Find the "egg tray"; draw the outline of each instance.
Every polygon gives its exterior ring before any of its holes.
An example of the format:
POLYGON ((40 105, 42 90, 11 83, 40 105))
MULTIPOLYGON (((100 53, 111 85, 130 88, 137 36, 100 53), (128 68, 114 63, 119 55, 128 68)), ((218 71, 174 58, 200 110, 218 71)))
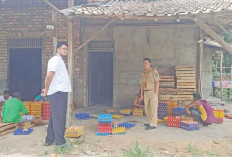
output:
POLYGON ((75 117, 80 120, 85 120, 90 118, 91 117, 90 114, 86 113, 78 113, 74 115, 76 116, 75 117))
POLYGON ((33 128, 31 128, 25 129, 27 131, 23 131, 24 129, 25 128, 18 128, 14 133, 14 135, 29 135, 33 130, 33 128))
POLYGON ((123 127, 127 128, 127 129, 135 126, 135 124, 126 122, 124 122, 119 124, 118 123, 118 127, 123 127))
POLYGON ((99 136, 110 136, 110 133, 99 133, 97 129, 96 131, 96 135, 99 136))
POLYGON ((180 128, 182 128, 189 131, 200 130, 200 124, 198 123, 188 124, 190 123, 181 122, 180 124, 180 128))

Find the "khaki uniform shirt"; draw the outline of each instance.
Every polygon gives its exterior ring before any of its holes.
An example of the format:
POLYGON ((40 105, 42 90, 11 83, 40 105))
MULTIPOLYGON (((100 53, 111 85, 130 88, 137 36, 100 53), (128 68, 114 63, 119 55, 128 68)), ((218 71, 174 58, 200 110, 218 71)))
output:
POLYGON ((146 71, 143 72, 141 76, 140 83, 142 86, 143 84, 143 89, 146 90, 154 90, 155 88, 155 83, 160 81, 158 80, 160 79, 158 71, 154 69, 150 68, 150 70, 146 71))

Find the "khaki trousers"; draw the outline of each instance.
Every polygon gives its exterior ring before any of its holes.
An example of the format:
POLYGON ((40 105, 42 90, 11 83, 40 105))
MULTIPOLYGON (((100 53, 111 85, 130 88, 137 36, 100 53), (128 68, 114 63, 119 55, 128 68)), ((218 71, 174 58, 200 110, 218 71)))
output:
POLYGON ((148 123, 149 121, 150 126, 157 127, 157 122, 158 114, 157 116, 158 106, 158 94, 153 91, 155 90, 150 90, 152 91, 144 91, 144 98, 145 112, 147 117, 148 123))

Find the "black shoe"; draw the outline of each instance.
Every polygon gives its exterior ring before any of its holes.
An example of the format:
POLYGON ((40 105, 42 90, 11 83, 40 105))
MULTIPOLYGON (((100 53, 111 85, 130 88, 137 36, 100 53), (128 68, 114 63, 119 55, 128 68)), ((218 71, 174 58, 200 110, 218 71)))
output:
POLYGON ((55 144, 52 142, 46 142, 45 141, 44 146, 49 146, 55 144))
POLYGON ((151 130, 157 128, 149 125, 146 127, 146 130, 151 130))
POLYGON ((145 123, 144 126, 149 126, 149 123, 145 123))

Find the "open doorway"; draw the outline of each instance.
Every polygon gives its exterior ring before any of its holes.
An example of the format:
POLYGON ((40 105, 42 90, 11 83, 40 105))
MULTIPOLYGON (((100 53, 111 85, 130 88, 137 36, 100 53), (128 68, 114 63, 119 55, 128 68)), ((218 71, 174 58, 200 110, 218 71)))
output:
POLYGON ((88 59, 88 72, 89 76, 88 79, 89 91, 88 89, 89 97, 89 105, 93 105, 102 104, 109 106, 112 106, 113 98, 113 52, 89 52, 88 59))
POLYGON ((40 48, 10 48, 9 51, 9 72, 8 76, 9 84, 9 88, 11 92, 17 91, 21 93, 21 99, 24 101, 32 101, 41 91, 41 79, 42 49, 40 48))

